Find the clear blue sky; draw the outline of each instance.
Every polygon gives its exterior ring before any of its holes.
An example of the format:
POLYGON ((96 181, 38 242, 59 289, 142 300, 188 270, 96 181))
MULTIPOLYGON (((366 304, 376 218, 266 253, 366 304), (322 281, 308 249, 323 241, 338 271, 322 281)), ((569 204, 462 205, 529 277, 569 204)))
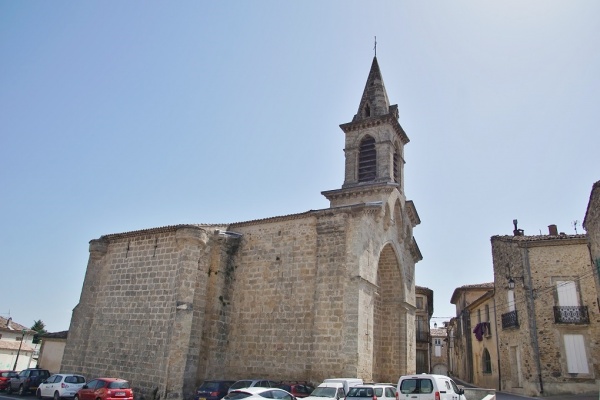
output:
POLYGON ((391 103, 399 106, 400 122, 411 140, 405 149, 405 194, 415 202, 422 223, 413 231, 424 258, 416 267, 417 284, 434 289, 435 317, 453 317, 452 290, 462 285, 493 281, 490 236, 511 233, 515 217, 526 234, 546 233, 548 224, 557 224, 560 232, 574 233, 573 221, 582 222, 592 186, 600 177, 600 109, 600 1, 585 1, 324 1, 32 2, 0 0, 0 264, 4 277, 0 300, 0 314, 28 326, 41 318, 49 331, 66 330, 80 294, 88 257, 88 241, 102 235, 175 224, 236 222, 329 207, 321 192, 342 187, 344 134, 337 125, 351 121, 356 112, 373 56, 373 37, 377 35, 377 55, 391 103))

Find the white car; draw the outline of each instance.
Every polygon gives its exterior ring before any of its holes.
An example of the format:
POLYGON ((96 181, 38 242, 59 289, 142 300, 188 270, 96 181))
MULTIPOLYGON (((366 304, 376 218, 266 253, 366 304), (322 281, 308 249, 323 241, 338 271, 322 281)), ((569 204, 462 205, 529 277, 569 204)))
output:
POLYGON ((381 400, 396 400, 396 389, 393 385, 387 384, 366 384, 362 385, 358 385, 350 388, 345 400, 370 400, 374 399, 381 400))
POLYGON ((54 374, 41 383, 36 391, 36 396, 40 399, 44 397, 52 397, 56 400, 63 398, 73 398, 78 391, 86 384, 86 378, 80 375, 68 374, 54 374))
POLYGON ((297 400, 295 396, 282 389, 276 388, 254 387, 248 387, 250 388, 237 389, 230 392, 222 399, 225 400, 262 400, 266 399, 277 400, 297 400))

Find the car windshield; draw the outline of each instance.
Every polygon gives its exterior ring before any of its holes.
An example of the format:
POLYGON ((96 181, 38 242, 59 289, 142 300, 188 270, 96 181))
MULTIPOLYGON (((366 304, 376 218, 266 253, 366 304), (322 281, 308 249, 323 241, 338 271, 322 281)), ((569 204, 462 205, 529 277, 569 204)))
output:
POLYGON ((251 394, 246 392, 240 391, 232 391, 223 398, 223 399, 228 400, 237 400, 246 398, 251 396, 251 394))
POLYGON ((366 388, 352 387, 348 393, 347 397, 373 397, 373 388, 366 388))
POLYGON ((111 389, 129 389, 130 387, 129 382, 127 381, 113 381, 109 383, 108 388, 111 389))
POLYGON ((201 386, 200 386, 198 390, 213 391, 218 391, 219 389, 219 383, 217 382, 213 382, 207 381, 209 382, 203 382, 201 386))
POLYGON ((335 397, 335 396, 337 390, 336 388, 328 387, 317 387, 311 394, 311 396, 320 397, 335 397))
POLYGON ((85 378, 82 376, 78 376, 72 375, 74 376, 66 376, 64 380, 65 382, 66 383, 81 384, 85 383, 85 378))
POLYGON ((253 382, 248 380, 244 380, 242 381, 238 381, 234 383, 231 387, 231 389, 237 389, 250 387, 252 383, 253 382))

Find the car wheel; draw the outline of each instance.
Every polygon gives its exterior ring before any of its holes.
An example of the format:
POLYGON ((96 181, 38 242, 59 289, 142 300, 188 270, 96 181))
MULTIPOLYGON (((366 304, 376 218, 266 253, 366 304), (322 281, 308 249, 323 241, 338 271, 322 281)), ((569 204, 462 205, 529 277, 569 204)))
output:
POLYGON ((58 391, 55 391, 54 394, 53 398, 55 399, 53 400, 60 400, 61 396, 60 398, 60 395, 58 391))
POLYGON ((36 391, 36 396, 38 399, 42 399, 41 389, 40 391, 39 387, 36 391))
POLYGON ((9 384, 6 390, 7 392, 7 394, 12 394, 12 386, 9 384))
POLYGON ((25 390, 23 385, 20 385, 19 388, 18 393, 20 396, 24 396, 25 394, 25 390))
POLYGON ((77 394, 74 396, 74 400, 80 400, 78 395, 77 394))

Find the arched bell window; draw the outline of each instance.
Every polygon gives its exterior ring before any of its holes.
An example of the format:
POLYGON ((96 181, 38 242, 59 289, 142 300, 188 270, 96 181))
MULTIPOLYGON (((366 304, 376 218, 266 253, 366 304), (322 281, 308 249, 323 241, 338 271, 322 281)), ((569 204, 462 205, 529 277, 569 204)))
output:
POLYGON ((375 139, 370 136, 366 136, 362 140, 360 144, 358 170, 358 182, 366 182, 375 180, 376 176, 376 158, 375 139))

